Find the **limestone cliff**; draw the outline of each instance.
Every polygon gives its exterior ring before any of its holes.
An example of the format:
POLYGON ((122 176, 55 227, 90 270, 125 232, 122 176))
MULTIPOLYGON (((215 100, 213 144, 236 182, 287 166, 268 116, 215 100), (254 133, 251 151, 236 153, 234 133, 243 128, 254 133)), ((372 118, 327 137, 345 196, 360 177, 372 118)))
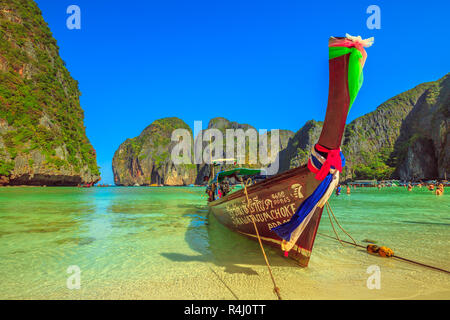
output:
POLYGON ((428 83, 424 92, 418 100, 402 125, 401 133, 394 147, 394 154, 397 159, 397 163, 395 175, 403 179, 410 178, 414 179, 419 178, 437 178, 441 179, 448 178, 450 173, 450 74, 448 74, 440 80, 434 82, 428 83))
POLYGON ((303 165, 307 163, 310 151, 312 147, 319 139, 322 128, 323 123, 312 120, 309 120, 289 141, 287 147, 280 152, 280 172, 303 165))
POLYGON ((393 97, 381 105, 375 111, 353 121, 347 126, 343 143, 343 150, 347 160, 347 167, 344 172, 344 178, 372 178, 379 179, 396 178, 404 180, 443 178, 450 168, 448 138, 450 126, 449 120, 450 92, 450 76, 446 75, 440 80, 421 84, 412 89, 393 97))
MULTIPOLYGON (((396 178, 404 180, 437 178, 442 179, 449 175, 450 169, 450 148, 449 144, 450 124, 449 116, 450 112, 450 75, 448 74, 440 80, 419 85, 390 99, 381 105, 374 111, 356 119, 347 126, 344 135, 342 147, 347 163, 342 175, 342 179, 381 179, 396 178)), ((311 146, 319 140, 321 124, 310 120, 290 141, 288 147, 280 154, 282 171, 306 163, 311 146)))
MULTIPOLYGON (((237 139, 231 140, 227 139, 226 130, 231 129, 236 130, 241 128, 245 134, 250 129, 255 130, 255 136, 248 135, 245 142, 245 163, 238 165, 250 168, 261 168, 265 167, 275 160, 278 155, 279 154, 271 153, 271 130, 265 133, 260 135, 258 130, 248 124, 243 124, 220 117, 211 119, 208 125, 207 129, 218 129, 222 134, 224 139, 223 150, 222 154, 218 155, 212 155, 212 159, 223 159, 230 158, 227 154, 226 149, 228 145, 234 145, 235 154, 232 158, 239 159, 237 152, 237 139), (260 157, 260 139, 267 139, 267 157, 269 160, 268 164, 263 162, 260 157), (257 154, 254 162, 250 157, 250 145, 253 141, 256 145, 257 154)), ((287 147, 289 141, 294 134, 292 131, 286 130, 279 130, 279 138, 278 142, 280 151, 287 147)), ((198 166, 198 173, 196 181, 197 185, 203 183, 204 179, 210 175, 211 166, 204 163, 199 165, 198 166)), ((220 166, 221 171, 235 167, 236 166, 224 164, 220 166)), ((203 141, 203 151, 208 147, 209 143, 208 141, 203 141)), ((196 139, 196 142, 201 136, 202 132, 196 139)))
POLYGON ((77 81, 72 78, 59 54, 59 49, 48 26, 35 2, 30 0, 0 0, 0 184, 7 185, 73 185, 97 182, 100 178, 96 160, 96 154, 85 133, 84 116, 79 100, 80 93, 77 81))
MULTIPOLYGON (((347 163, 341 176, 343 180, 352 179, 381 179, 398 178, 402 180, 444 178, 450 173, 450 148, 449 144, 450 124, 449 118, 450 110, 450 74, 439 80, 419 85, 386 101, 374 111, 356 119, 348 125, 344 134, 342 147, 347 163)), ((170 132, 176 128, 190 128, 178 118, 169 118, 170 125, 162 124, 157 121, 148 128, 137 138, 127 140, 117 151, 113 161, 116 184, 123 185, 145 185, 159 183, 169 185, 177 185, 194 183, 201 184, 210 174, 210 165, 204 164, 177 167, 171 163, 169 156, 173 146, 170 142, 170 132)), ((323 123, 312 120, 307 122, 295 135, 289 130, 280 130, 280 172, 306 164, 311 147, 318 141, 323 123)), ((224 142, 222 154, 212 154, 212 159, 227 158, 226 145, 230 143, 236 144, 236 140, 227 142, 226 129, 241 129, 245 132, 249 129, 255 129, 250 125, 230 121, 224 118, 213 118, 208 125, 208 129, 217 129, 223 134, 224 142)), ((250 139, 245 144, 245 167, 263 167, 259 158, 255 164, 248 163, 250 139)), ((209 144, 208 139, 204 140, 200 134, 196 139, 204 151, 209 144)), ((257 134, 254 138, 259 148, 259 140, 265 136, 257 134)), ((222 170, 233 166, 222 165, 222 170)), ((278 155, 270 155, 272 161, 278 155)))
MULTIPOLYGON (((163 185, 177 185, 204 184, 204 178, 210 175, 210 165, 203 163, 194 165, 194 143, 191 129, 186 123, 177 118, 164 118, 156 121, 144 130, 138 137, 126 140, 115 153, 113 160, 113 171, 116 185, 130 186, 163 185), (171 159, 172 150, 177 143, 171 141, 172 131, 176 129, 187 129, 191 137, 191 164, 175 165, 171 159)), ((212 159, 226 159, 226 145, 230 142, 226 139, 226 129, 241 129, 245 132, 249 129, 255 129, 250 125, 233 122, 223 118, 213 118, 209 123, 207 129, 218 129, 223 135, 223 152, 219 154, 212 154, 212 159)), ((204 130, 196 138, 202 149, 200 155, 202 161, 204 153, 209 160, 209 141, 204 130)), ((293 136, 293 132, 286 130, 280 130, 279 139, 280 149, 286 147, 289 139, 293 136)), ((260 161, 254 164, 248 163, 248 147, 250 140, 246 140, 246 167, 262 167, 260 161)), ((268 142, 270 146, 271 132, 267 132, 268 142)), ((269 157, 272 161, 277 155, 271 155, 269 146, 269 157)), ((256 143, 261 138, 257 132, 256 143)), ((232 166, 222 165, 222 170, 232 166)), ((235 143, 236 148, 236 140, 231 142, 235 143)))
POLYGON ((172 132, 176 129, 187 129, 192 137, 192 132, 188 125, 180 119, 174 117, 156 120, 146 128, 142 132, 139 136, 132 139, 128 139, 120 145, 119 149, 116 151, 112 162, 115 184, 121 186, 134 186, 163 185, 172 186, 193 184, 196 178, 197 170, 196 166, 192 164, 185 164, 175 165, 171 158, 172 151, 177 143, 171 140, 172 132))

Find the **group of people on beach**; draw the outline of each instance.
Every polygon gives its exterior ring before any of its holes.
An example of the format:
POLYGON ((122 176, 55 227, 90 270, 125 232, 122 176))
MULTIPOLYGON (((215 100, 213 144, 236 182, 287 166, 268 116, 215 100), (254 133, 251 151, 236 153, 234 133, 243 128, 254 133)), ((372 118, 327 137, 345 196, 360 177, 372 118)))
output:
POLYGON ((207 186, 206 191, 206 192, 208 196, 208 201, 211 202, 217 199, 219 199, 225 196, 231 191, 231 187, 229 182, 227 178, 225 180, 219 183, 213 183, 207 186))
MULTIPOLYGON (((337 188, 336 189, 336 194, 338 197, 341 193, 341 184, 338 184, 337 188)), ((351 190, 349 185, 347 185, 346 188, 346 193, 349 194, 351 193, 351 190)), ((353 187, 356 188, 356 186, 353 187)))
MULTIPOLYGON (((443 183, 439 183, 436 188, 434 184, 428 184, 427 187, 429 191, 434 191, 436 195, 443 195, 444 191, 444 187, 443 183)), ((423 187, 421 186, 423 185, 419 184, 420 187, 423 187)))
MULTIPOLYGON (((417 184, 417 187, 422 188, 422 187, 426 187, 428 190, 433 192, 433 190, 435 194, 439 196, 444 194, 444 184, 442 183, 437 184, 437 188, 434 183, 431 183, 427 184, 420 182, 422 183, 417 184)), ((409 182, 407 187, 409 192, 413 190, 413 185, 410 183, 409 182)))
MULTIPOLYGON (((435 194, 440 196, 444 194, 444 184, 442 183, 437 184, 437 188, 433 183, 426 184, 422 182, 416 185, 420 188, 425 187, 427 187, 429 191, 434 191, 435 194)), ((338 185, 336 189, 336 195, 338 196, 341 194, 342 186, 343 185, 339 184, 338 185)), ((408 185, 404 185, 406 186, 408 191, 412 191, 413 187, 412 183, 408 183, 408 185)), ((379 189, 379 190, 384 187, 386 187, 386 185, 380 183, 375 186, 379 189)), ((351 192, 350 186, 346 184, 346 193, 349 195, 351 192)), ((356 189, 356 184, 352 186, 356 189)))
MULTIPOLYGON (((206 192, 208 196, 208 201, 210 202, 221 198, 231 192, 231 188, 230 183, 228 179, 224 179, 224 181, 217 183, 213 183, 207 187, 206 192)), ((435 194, 439 196, 444 194, 444 184, 442 183, 437 184, 437 188, 434 183, 425 183, 421 182, 416 185, 419 188, 426 187, 430 191, 434 191, 435 194)), ((336 190, 336 194, 338 197, 341 193, 343 186, 342 184, 338 184, 336 190)), ((351 188, 349 184, 345 185, 346 189, 346 194, 349 195, 351 194, 351 188)), ((413 191, 413 185, 410 181, 406 186, 408 191, 413 191)), ((380 183, 376 185, 379 190, 387 186, 387 185, 380 183)), ((356 189, 357 185, 353 185, 353 188, 356 189)), ((393 184, 390 186, 398 186, 393 184)))

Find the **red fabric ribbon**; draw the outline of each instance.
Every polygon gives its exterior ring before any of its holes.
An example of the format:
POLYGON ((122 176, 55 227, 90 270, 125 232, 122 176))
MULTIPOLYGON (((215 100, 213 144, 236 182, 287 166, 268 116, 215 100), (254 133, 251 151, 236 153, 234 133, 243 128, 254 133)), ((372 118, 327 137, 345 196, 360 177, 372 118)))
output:
POLYGON ((340 155, 341 150, 340 149, 336 149, 330 150, 318 144, 315 147, 317 151, 325 153, 327 153, 327 157, 325 162, 323 163, 321 168, 319 171, 315 170, 312 172, 317 173, 315 177, 316 179, 321 181, 322 180, 329 174, 331 167, 333 167, 340 172, 342 172, 342 161, 340 155))

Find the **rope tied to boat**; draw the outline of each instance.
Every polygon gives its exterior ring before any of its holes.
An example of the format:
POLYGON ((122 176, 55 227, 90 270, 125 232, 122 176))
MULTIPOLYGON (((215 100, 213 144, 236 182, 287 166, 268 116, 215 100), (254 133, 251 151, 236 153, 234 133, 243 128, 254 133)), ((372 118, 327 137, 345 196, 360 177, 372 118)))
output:
POLYGON ((334 219, 337 224, 342 231, 352 240, 355 245, 356 243, 356 242, 354 238, 342 227, 334 214, 334 213, 328 201, 326 203, 326 207, 328 215, 330 219, 330 221, 336 236, 339 240, 342 245, 344 244, 342 242, 339 238, 335 230, 334 225, 331 219, 330 212, 334 219))
POLYGON ((337 219, 334 215, 331 208, 327 200, 326 207, 329 215, 328 209, 331 212, 336 222, 339 226, 341 230, 351 238, 353 242, 350 242, 340 239, 336 232, 330 216, 330 221, 336 236, 336 238, 328 235, 317 232, 319 235, 333 239, 339 241, 342 245, 345 243, 356 247, 365 249, 368 253, 373 254, 379 255, 381 257, 393 258, 399 260, 411 263, 420 266, 442 272, 450 275, 450 271, 423 263, 395 255, 393 250, 385 246, 378 247, 378 246, 374 244, 370 244, 366 246, 361 245, 356 243, 356 242, 352 236, 342 228, 337 219))
MULTIPOLYGON (((270 266, 269 262, 262 243, 256 223, 256 221, 252 213, 250 212, 249 212, 252 219, 253 224, 258 240, 259 244, 265 260, 272 282, 274 286, 274 291, 278 298, 278 300, 282 300, 281 296, 280 289, 277 285, 270 266)), ((242 177, 241 179, 241 183, 244 189, 244 191, 247 201, 248 206, 250 207, 250 201, 249 197, 248 197, 247 186, 251 185, 252 182, 250 178, 244 183, 242 177)))

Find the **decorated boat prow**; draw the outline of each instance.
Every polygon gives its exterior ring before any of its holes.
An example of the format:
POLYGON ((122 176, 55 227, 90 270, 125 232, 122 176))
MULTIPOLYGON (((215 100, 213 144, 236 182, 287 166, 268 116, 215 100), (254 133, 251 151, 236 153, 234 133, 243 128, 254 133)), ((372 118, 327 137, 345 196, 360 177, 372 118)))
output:
POLYGON ((331 37, 329 41, 329 95, 326 115, 322 131, 318 143, 312 148, 308 164, 264 179, 264 172, 260 170, 240 168, 217 173, 208 186, 209 202, 210 209, 219 222, 236 232, 266 244, 280 248, 285 255, 297 260, 300 265, 304 267, 308 265, 324 206, 339 182, 339 174, 346 163, 340 147, 348 113, 354 102, 363 81, 363 69, 367 55, 364 48, 372 45, 373 39, 364 40, 359 37, 353 37, 347 34, 346 37, 331 37), (230 191, 230 181, 241 183, 242 187, 234 192, 230 191))

